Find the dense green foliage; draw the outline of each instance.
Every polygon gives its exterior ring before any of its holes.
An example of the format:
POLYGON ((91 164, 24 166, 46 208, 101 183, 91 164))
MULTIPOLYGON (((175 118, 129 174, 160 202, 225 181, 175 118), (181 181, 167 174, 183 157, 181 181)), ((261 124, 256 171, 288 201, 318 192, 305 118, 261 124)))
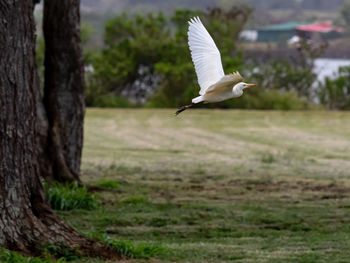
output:
MULTIPOLYGON (((320 56, 328 45, 314 45, 304 41, 290 59, 279 57, 273 57, 262 59, 258 55, 256 60, 249 58, 239 49, 238 36, 247 21, 252 10, 246 7, 237 7, 224 11, 218 7, 206 11, 184 10, 178 10, 171 16, 166 16, 162 13, 142 15, 121 14, 108 21, 105 26, 104 48, 100 50, 92 50, 86 45, 92 31, 91 27, 87 24, 83 24, 81 32, 84 49, 84 57, 86 68, 86 100, 87 106, 124 108, 137 106, 152 107, 178 107, 189 103, 193 97, 198 95, 198 85, 187 42, 187 21, 192 17, 199 16, 214 39, 221 53, 224 68, 227 73, 239 70, 245 78, 246 82, 256 83, 258 87, 244 91, 245 95, 238 99, 230 100, 220 103, 204 105, 208 107, 258 109, 297 110, 314 108, 315 100, 330 109, 348 109, 348 94, 346 69, 342 69, 339 78, 333 80, 327 79, 315 89, 317 82, 317 76, 312 72, 314 60, 320 56)), ((44 42, 39 38, 38 43, 37 60, 40 78, 43 82, 43 69, 42 62, 44 54, 44 42)), ((347 14, 347 5, 345 3, 342 10, 345 21, 347 14)))
MULTIPOLYGON (((272 89, 283 91, 294 92, 301 98, 308 99, 312 98, 312 85, 317 80, 317 76, 313 72, 313 64, 315 59, 320 56, 327 47, 327 44, 319 45, 314 45, 312 42, 302 41, 298 50, 293 57, 293 61, 282 58, 271 60, 263 66, 256 67, 258 70, 251 70, 253 73, 251 77, 255 80, 259 87, 261 87, 264 91, 272 89)), ((256 63, 256 65, 253 64, 254 67, 260 63, 256 63)))
POLYGON ((48 201, 53 209, 58 210, 86 209, 92 209, 98 207, 96 196, 89 193, 85 187, 80 187, 73 183, 69 184, 51 183, 53 184, 46 184, 45 186, 46 196, 48 201))
POLYGON ((103 108, 123 108, 132 107, 134 106, 127 98, 113 94, 107 93, 100 93, 90 89, 87 93, 86 96, 86 102, 88 106, 91 106, 103 108))
POLYGON ((332 80, 327 77, 324 84, 320 84, 321 88, 320 89, 319 95, 321 102, 326 105, 330 109, 346 110, 350 109, 350 67, 341 67, 338 72, 339 76, 335 79, 332 80))
POLYGON ((314 60, 321 55, 327 45, 315 46, 307 42, 302 42, 292 61, 281 58, 274 58, 263 62, 251 60, 247 61, 243 53, 237 46, 239 33, 243 28, 251 12, 246 6, 225 11, 218 8, 211 9, 206 12, 189 10, 178 10, 169 18, 165 17, 162 13, 134 16, 122 14, 107 22, 105 33, 105 48, 91 60, 94 70, 88 77, 87 102, 88 106, 107 107, 129 107, 134 104, 149 107, 176 107, 189 103, 198 93, 198 85, 187 42, 187 21, 192 17, 199 15, 214 39, 221 53, 223 65, 227 73, 237 70, 241 71, 246 80, 258 84, 257 88, 251 89, 242 97, 238 100, 231 100, 213 105, 206 105, 206 107, 261 109, 278 109, 285 110, 309 108, 320 94, 314 92, 313 85, 316 81, 316 76, 312 71, 314 60))
POLYGON ((177 10, 170 19, 166 19, 163 14, 154 15, 150 14, 145 16, 139 15, 134 17, 124 14, 111 20, 106 24, 105 41, 106 47, 96 59, 93 64, 95 69, 89 88, 91 96, 98 96, 103 93, 112 94, 130 93, 132 89, 137 89, 141 86, 145 86, 152 90, 152 94, 140 94, 148 99, 146 105, 153 107, 175 107, 189 102, 198 92, 198 86, 187 43, 187 21, 194 16, 199 15, 215 39, 222 56, 224 67, 229 72, 240 69, 243 61, 241 52, 236 51, 236 41, 251 11, 249 8, 234 8, 225 12, 220 9, 212 9, 205 13, 200 11, 182 10, 177 10))

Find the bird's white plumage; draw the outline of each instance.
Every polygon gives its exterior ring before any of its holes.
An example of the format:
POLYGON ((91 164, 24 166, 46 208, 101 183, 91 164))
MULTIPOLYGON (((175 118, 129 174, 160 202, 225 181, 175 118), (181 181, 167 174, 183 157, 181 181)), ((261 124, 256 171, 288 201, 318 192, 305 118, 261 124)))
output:
POLYGON ((243 82, 243 77, 237 72, 226 75, 224 73, 221 61, 221 56, 219 51, 210 35, 203 25, 199 18, 195 17, 189 21, 188 40, 192 58, 200 87, 199 96, 192 99, 192 104, 180 107, 175 114, 177 115, 196 104, 204 102, 205 103, 211 103, 223 101, 232 98, 240 97, 243 93, 243 89, 256 85, 254 84, 248 84, 243 82))
POLYGON ((191 52, 192 59, 194 64, 200 87, 199 95, 204 95, 206 90, 212 85, 219 81, 224 75, 221 59, 221 55, 212 38, 197 16, 189 21, 188 37, 188 41, 191 52))

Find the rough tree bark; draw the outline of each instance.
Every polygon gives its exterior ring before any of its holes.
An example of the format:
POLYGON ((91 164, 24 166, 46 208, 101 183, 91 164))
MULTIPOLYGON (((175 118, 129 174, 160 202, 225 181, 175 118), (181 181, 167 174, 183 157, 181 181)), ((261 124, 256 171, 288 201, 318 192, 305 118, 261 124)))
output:
POLYGON ((35 94, 36 82, 35 64, 34 60, 35 52, 35 26, 33 16, 33 1, 23 0, 10 1, 6 0, 0 0, 0 131, 0 245, 9 249, 20 251, 27 254, 37 254, 39 244, 51 243, 60 244, 73 248, 79 248, 84 255, 101 255, 107 257, 114 257, 116 253, 109 250, 100 243, 86 238, 71 228, 52 212, 44 198, 43 187, 39 178, 39 169, 37 161, 36 144, 36 98, 35 94))
MULTIPOLYGON (((63 182, 70 181, 75 181, 80 182, 79 176, 80 171, 83 137, 83 124, 85 111, 84 92, 84 74, 80 35, 80 0, 44 0, 44 21, 43 21, 45 44, 45 63, 44 103, 49 125, 48 136, 46 146, 47 155, 50 160, 46 163, 51 163, 51 175, 55 180, 63 182)), ((47 168, 44 168, 43 174, 45 175, 47 168)))

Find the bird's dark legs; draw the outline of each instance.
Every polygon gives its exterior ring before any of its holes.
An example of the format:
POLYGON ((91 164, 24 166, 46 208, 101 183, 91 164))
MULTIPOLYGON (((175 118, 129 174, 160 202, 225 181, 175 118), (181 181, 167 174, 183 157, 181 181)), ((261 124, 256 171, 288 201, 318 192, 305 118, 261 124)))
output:
POLYGON ((176 112, 175 115, 177 115, 189 108, 195 105, 195 103, 191 103, 191 104, 180 107, 176 112))

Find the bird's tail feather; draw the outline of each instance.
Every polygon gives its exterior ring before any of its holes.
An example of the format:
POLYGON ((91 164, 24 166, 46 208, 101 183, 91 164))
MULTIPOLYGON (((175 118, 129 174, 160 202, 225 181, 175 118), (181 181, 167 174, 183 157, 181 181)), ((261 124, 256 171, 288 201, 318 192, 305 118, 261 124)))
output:
POLYGON ((191 104, 183 106, 178 109, 175 114, 176 116, 182 112, 183 111, 193 106, 194 105, 196 104, 192 103, 191 104))
POLYGON ((203 98, 204 97, 201 96, 197 97, 193 99, 191 104, 180 107, 176 112, 175 115, 177 115, 187 109, 192 107, 197 104, 204 102, 203 98))

